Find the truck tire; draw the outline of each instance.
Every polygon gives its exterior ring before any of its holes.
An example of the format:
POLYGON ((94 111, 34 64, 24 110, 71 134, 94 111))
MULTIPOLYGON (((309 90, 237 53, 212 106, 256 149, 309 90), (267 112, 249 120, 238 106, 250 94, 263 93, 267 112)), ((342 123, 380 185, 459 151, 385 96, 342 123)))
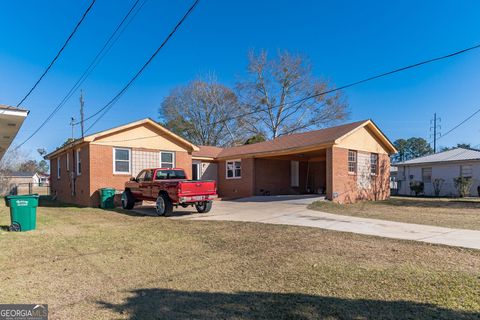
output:
POLYGON ((160 194, 157 198, 155 206, 155 210, 158 216, 169 216, 172 214, 173 210, 173 205, 168 195, 164 194, 160 194))
POLYGON ((195 205, 196 209, 198 213, 207 213, 211 210, 212 206, 212 201, 205 201, 200 203, 199 203, 195 205))
POLYGON ((135 199, 132 194, 130 190, 125 190, 122 194, 121 200, 122 204, 122 208, 125 209, 129 210, 133 209, 133 208, 135 204, 135 199))

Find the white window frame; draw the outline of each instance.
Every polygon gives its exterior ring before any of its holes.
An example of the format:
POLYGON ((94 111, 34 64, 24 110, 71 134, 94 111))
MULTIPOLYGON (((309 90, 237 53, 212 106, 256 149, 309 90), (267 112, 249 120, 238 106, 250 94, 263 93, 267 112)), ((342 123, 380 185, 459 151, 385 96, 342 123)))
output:
POLYGON ((69 164, 69 152, 67 152, 66 155, 66 169, 68 173, 70 171, 69 164))
POLYGON ((82 174, 82 170, 78 170, 80 169, 81 162, 80 153, 81 149, 80 148, 76 150, 76 172, 77 176, 80 176, 82 174))
POLYGON ((57 180, 61 178, 61 156, 59 155, 57 159, 57 180))
POLYGON ((241 179, 242 169, 242 163, 241 159, 235 159, 233 160, 226 160, 225 165, 225 175, 226 179, 241 179), (233 164, 233 173, 232 177, 228 177, 228 164, 231 163, 233 164), (240 176, 236 176, 236 170, 235 163, 238 162, 240 163, 240 176))
MULTIPOLYGON (((113 169, 113 173, 119 175, 131 175, 132 167, 132 153, 130 148, 117 147, 113 147, 112 150, 113 169), (118 171, 116 171, 116 161, 117 161, 115 157, 116 155, 116 150, 127 150, 129 155, 129 159, 128 162, 129 164, 128 169, 129 167, 128 172, 118 171)), ((120 161, 127 161, 125 160, 117 160, 120 161)))
MULTIPOLYGON (((172 166, 171 168, 175 168, 176 166, 176 161, 175 152, 173 151, 160 151, 159 158, 160 156, 160 168, 168 168, 170 167, 164 167, 163 164, 162 159, 162 155, 163 153, 167 153, 172 154, 172 166)), ((165 163, 167 163, 166 161, 165 163)))
POLYGON ((358 166, 358 152, 355 150, 353 150, 349 149, 347 155, 347 169, 348 173, 352 175, 356 175, 357 174, 358 166), (352 153, 353 154, 355 158, 354 161, 350 161, 350 153, 352 153), (350 168, 350 163, 354 163, 354 171, 351 171, 350 168))

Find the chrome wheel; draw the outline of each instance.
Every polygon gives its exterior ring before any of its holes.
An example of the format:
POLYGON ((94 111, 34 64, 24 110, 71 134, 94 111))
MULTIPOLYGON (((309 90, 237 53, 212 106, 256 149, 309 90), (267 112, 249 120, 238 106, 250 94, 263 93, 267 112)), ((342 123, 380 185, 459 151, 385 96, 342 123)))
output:
POLYGON ((158 196, 156 202, 155 210, 156 210, 157 215, 159 215, 160 216, 165 214, 165 202, 162 196, 158 196))

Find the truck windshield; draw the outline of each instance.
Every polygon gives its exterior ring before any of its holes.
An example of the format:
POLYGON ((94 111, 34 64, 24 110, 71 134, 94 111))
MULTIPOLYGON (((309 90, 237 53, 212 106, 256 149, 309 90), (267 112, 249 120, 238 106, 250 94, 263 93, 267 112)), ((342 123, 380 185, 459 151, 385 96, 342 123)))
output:
POLYGON ((164 170, 158 170, 156 173, 156 180, 176 179, 187 179, 183 170, 176 170, 166 169, 164 170))

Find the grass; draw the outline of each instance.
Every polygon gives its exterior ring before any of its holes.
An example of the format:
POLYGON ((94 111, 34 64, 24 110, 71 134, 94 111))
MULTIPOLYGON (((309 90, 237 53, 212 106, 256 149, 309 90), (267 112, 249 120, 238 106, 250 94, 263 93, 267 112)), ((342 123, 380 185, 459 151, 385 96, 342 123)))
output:
MULTIPOLYGON (((62 207, 43 207, 38 209, 38 230, 24 233, 0 232, 0 302, 5 303, 49 303, 50 319, 189 319, 193 318, 254 319, 478 319, 480 315, 480 251, 371 237, 310 228, 250 223, 173 220, 159 217, 137 216, 120 212, 86 208, 62 207)), ((7 208, 0 206, 0 225, 9 224, 7 208)))
POLYGON ((410 223, 465 229, 480 230, 480 200, 476 198, 469 199, 431 198, 393 197, 384 201, 368 201, 351 204, 343 205, 330 202, 316 202, 310 205, 308 208, 325 212, 351 216, 379 219, 410 223))

